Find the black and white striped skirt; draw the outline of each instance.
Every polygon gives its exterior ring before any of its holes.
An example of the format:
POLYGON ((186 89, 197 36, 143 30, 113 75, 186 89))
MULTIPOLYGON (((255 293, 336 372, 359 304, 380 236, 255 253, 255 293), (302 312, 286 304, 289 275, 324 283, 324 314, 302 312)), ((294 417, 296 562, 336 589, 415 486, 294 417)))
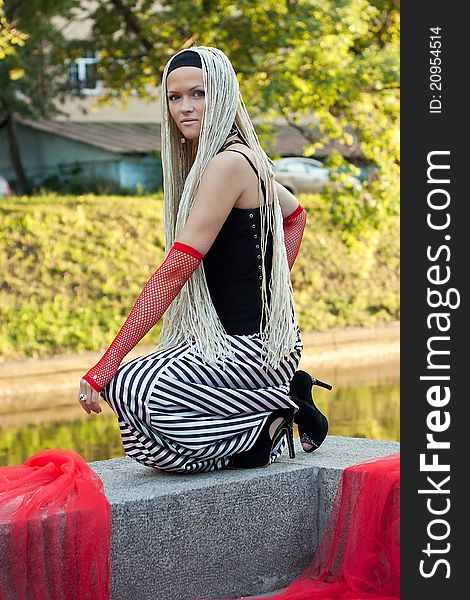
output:
MULTIPOLYGON (((231 455, 249 450, 254 444, 268 416, 273 410, 298 406, 288 397, 289 383, 299 364, 303 347, 300 330, 296 325, 297 339, 294 350, 283 360, 277 369, 262 367, 260 354, 261 342, 259 334, 247 335, 227 335, 236 358, 226 362, 224 368, 209 366, 191 352, 191 346, 184 343, 168 349, 154 351, 122 364, 114 377, 101 393, 117 416, 124 449, 127 455, 146 466, 179 473, 215 471, 227 466, 231 455)), ((271 462, 281 455, 286 445, 284 438, 271 453, 271 462)))

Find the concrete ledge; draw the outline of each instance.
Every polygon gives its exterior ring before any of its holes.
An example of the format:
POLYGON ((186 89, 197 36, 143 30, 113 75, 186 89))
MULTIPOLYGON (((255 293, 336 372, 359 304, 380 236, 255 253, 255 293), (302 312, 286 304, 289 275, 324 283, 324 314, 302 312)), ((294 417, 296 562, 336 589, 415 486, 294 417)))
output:
POLYGON ((161 472, 142 465, 127 457, 89 463, 102 480, 112 508, 112 600, 187 600, 191 598, 238 597, 269 593, 287 586, 309 564, 324 529, 343 469, 353 464, 398 452, 399 443, 330 436, 317 452, 305 454, 296 439, 296 459, 285 457, 266 468, 192 475, 180 475, 161 472))

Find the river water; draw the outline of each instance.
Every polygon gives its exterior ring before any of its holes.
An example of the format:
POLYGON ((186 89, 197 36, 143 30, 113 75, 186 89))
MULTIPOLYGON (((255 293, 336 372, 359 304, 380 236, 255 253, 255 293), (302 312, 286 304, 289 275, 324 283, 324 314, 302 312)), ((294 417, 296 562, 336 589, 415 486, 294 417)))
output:
MULTIPOLYGON (((33 454, 45 448, 73 449, 88 461, 101 460, 124 456, 117 420, 110 407, 102 400, 103 413, 87 415, 79 405, 74 393, 61 398, 59 404, 56 396, 46 397, 51 409, 0 415, 0 466, 21 464, 33 454)), ((302 367, 317 377, 332 384, 334 388, 331 392, 318 387, 313 388, 315 403, 327 415, 330 424, 329 435, 348 436, 375 439, 399 441, 399 367, 398 358, 388 362, 365 367, 336 369, 309 369, 307 365, 302 367)), ((21 397, 15 397, 15 403, 27 405, 21 397)))

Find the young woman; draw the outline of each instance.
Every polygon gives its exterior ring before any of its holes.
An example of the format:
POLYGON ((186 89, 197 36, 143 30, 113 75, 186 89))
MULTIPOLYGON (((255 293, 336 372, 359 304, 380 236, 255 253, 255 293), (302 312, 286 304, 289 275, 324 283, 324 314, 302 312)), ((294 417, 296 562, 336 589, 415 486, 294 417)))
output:
POLYGON ((81 378, 79 399, 86 412, 100 412, 99 395, 103 396, 118 417, 125 453, 142 464, 163 470, 184 473, 267 465, 281 455, 287 441, 293 458, 292 425, 295 414, 305 451, 315 450, 326 436, 327 420, 314 406, 310 391, 316 380, 303 371, 297 371, 303 345, 296 317, 290 271, 298 254, 307 215, 294 196, 274 180, 270 160, 262 149, 241 97, 235 72, 227 56, 216 48, 200 46, 176 53, 165 67, 162 80, 162 149, 166 259, 148 280, 116 338, 99 361, 81 378), (122 360, 164 314, 164 321, 156 351, 120 365, 122 360))

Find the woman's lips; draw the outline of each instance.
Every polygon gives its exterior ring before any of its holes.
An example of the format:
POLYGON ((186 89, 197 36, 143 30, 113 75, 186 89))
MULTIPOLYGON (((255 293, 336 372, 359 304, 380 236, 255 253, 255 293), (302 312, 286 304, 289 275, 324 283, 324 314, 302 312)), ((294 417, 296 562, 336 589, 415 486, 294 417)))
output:
POLYGON ((180 123, 184 124, 189 125, 197 122, 197 120, 185 120, 187 121, 183 121, 180 123))

